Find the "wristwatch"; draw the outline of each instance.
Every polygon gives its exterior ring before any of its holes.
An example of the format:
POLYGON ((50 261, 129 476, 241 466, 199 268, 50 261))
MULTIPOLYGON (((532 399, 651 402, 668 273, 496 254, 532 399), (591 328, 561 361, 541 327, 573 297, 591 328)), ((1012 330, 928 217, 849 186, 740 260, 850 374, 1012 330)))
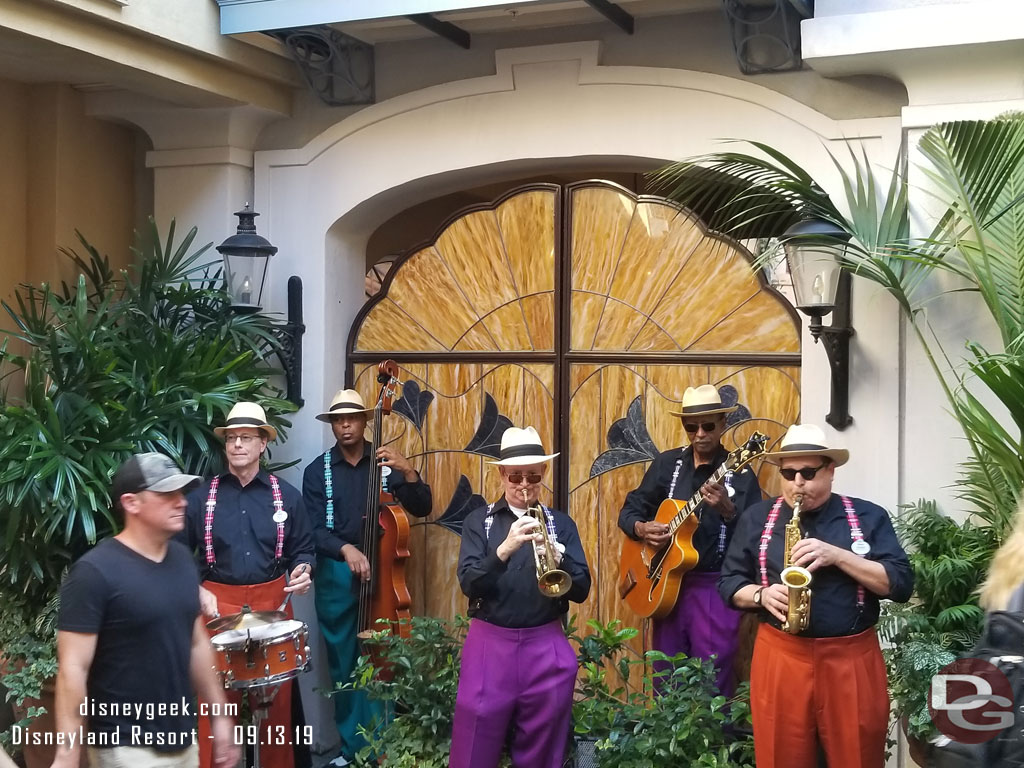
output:
POLYGON ((759 587, 755 592, 752 599, 755 606, 760 607, 762 603, 762 592, 765 587, 759 587))

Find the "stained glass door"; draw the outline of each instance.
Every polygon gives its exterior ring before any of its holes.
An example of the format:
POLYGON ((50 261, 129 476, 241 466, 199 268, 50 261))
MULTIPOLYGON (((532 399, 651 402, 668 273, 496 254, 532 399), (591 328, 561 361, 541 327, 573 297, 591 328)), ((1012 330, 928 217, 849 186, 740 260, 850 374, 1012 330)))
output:
POLYGON ((751 269, 749 254, 734 242, 709 234, 695 218, 660 199, 640 197, 607 182, 587 182, 570 186, 534 185, 513 191, 493 204, 466 211, 443 225, 436 238, 397 261, 352 328, 349 359, 351 381, 366 397, 375 394, 375 362, 391 356, 401 365, 404 391, 384 432, 413 461, 433 487, 435 510, 427 522, 414 525, 411 583, 415 613, 446 616, 465 611, 466 603, 454 578, 461 522, 470 509, 495 499, 500 492, 495 473, 485 461, 496 456, 501 432, 508 426, 536 425, 546 445, 559 452, 544 499, 569 510, 579 526, 595 581, 591 596, 578 611, 579 627, 589 618, 638 624, 614 591, 620 536, 615 520, 625 494, 636 486, 653 454, 684 442, 678 419, 669 417, 687 386, 714 383, 726 401, 738 404, 725 440, 738 445, 756 428, 777 438, 799 413, 799 327, 791 306, 751 269))

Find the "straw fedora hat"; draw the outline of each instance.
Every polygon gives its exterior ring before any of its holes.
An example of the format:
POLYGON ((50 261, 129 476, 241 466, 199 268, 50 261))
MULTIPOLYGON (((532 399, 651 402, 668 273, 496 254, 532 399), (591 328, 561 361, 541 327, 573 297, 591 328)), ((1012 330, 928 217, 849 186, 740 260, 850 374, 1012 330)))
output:
POLYGON ((682 400, 681 411, 670 411, 670 415, 681 417, 700 416, 712 415, 722 413, 733 413, 739 406, 724 406, 717 388, 710 383, 696 387, 689 387, 685 390, 682 400))
POLYGON ((502 436, 498 461, 489 461, 488 463, 500 466, 523 466, 550 461, 560 454, 545 454, 539 435, 535 428, 530 426, 521 429, 514 427, 507 428, 502 436))
POLYGON ((238 402, 231 409, 223 427, 217 427, 213 430, 217 436, 223 439, 226 430, 247 427, 257 428, 265 433, 269 440, 276 440, 277 432, 275 428, 267 422, 264 410, 259 404, 251 402, 238 402))
POLYGON ((849 460, 849 451, 844 448, 835 448, 829 447, 824 434, 820 427, 813 424, 800 424, 791 426, 782 440, 778 450, 765 454, 765 458, 777 463, 782 459, 809 456, 822 456, 830 458, 836 466, 841 466, 849 460))
POLYGON ((373 409, 367 409, 361 396, 355 389, 342 389, 337 392, 326 410, 316 415, 315 419, 325 422, 330 422, 331 416, 346 414, 364 413, 371 420, 373 416, 373 409))

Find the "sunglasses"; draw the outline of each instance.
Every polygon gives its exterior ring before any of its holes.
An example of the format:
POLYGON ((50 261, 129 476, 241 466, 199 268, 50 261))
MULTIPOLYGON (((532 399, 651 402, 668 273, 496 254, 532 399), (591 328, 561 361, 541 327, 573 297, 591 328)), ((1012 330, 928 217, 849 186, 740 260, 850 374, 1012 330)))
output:
POLYGON ((780 468, 778 472, 788 481, 793 481, 798 473, 807 481, 813 480, 818 471, 828 466, 829 462, 823 462, 819 467, 805 467, 797 469, 791 468, 780 468))
POLYGON ((506 476, 509 482, 514 485, 519 485, 525 477, 528 484, 538 484, 542 479, 542 475, 538 473, 533 473, 525 474, 517 472, 518 473, 511 473, 506 476))
POLYGON ((713 432, 719 426, 718 422, 704 422, 699 424, 689 423, 684 423, 684 428, 687 433, 696 433, 700 428, 706 433, 713 432))

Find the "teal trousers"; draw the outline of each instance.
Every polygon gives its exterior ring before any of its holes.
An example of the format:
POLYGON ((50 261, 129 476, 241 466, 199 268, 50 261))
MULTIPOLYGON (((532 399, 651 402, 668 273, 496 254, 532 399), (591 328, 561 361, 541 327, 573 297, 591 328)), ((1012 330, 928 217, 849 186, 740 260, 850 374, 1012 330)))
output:
MULTIPOLYGON (((335 684, 350 682, 360 651, 357 643, 358 596, 349 567, 345 562, 322 557, 317 561, 315 596, 315 604, 321 632, 325 640, 330 677, 335 684)), ((367 744, 358 731, 360 725, 369 731, 381 722, 383 709, 381 702, 369 700, 364 691, 334 691, 332 698, 335 706, 335 722, 341 741, 342 753, 350 758, 367 744)))

